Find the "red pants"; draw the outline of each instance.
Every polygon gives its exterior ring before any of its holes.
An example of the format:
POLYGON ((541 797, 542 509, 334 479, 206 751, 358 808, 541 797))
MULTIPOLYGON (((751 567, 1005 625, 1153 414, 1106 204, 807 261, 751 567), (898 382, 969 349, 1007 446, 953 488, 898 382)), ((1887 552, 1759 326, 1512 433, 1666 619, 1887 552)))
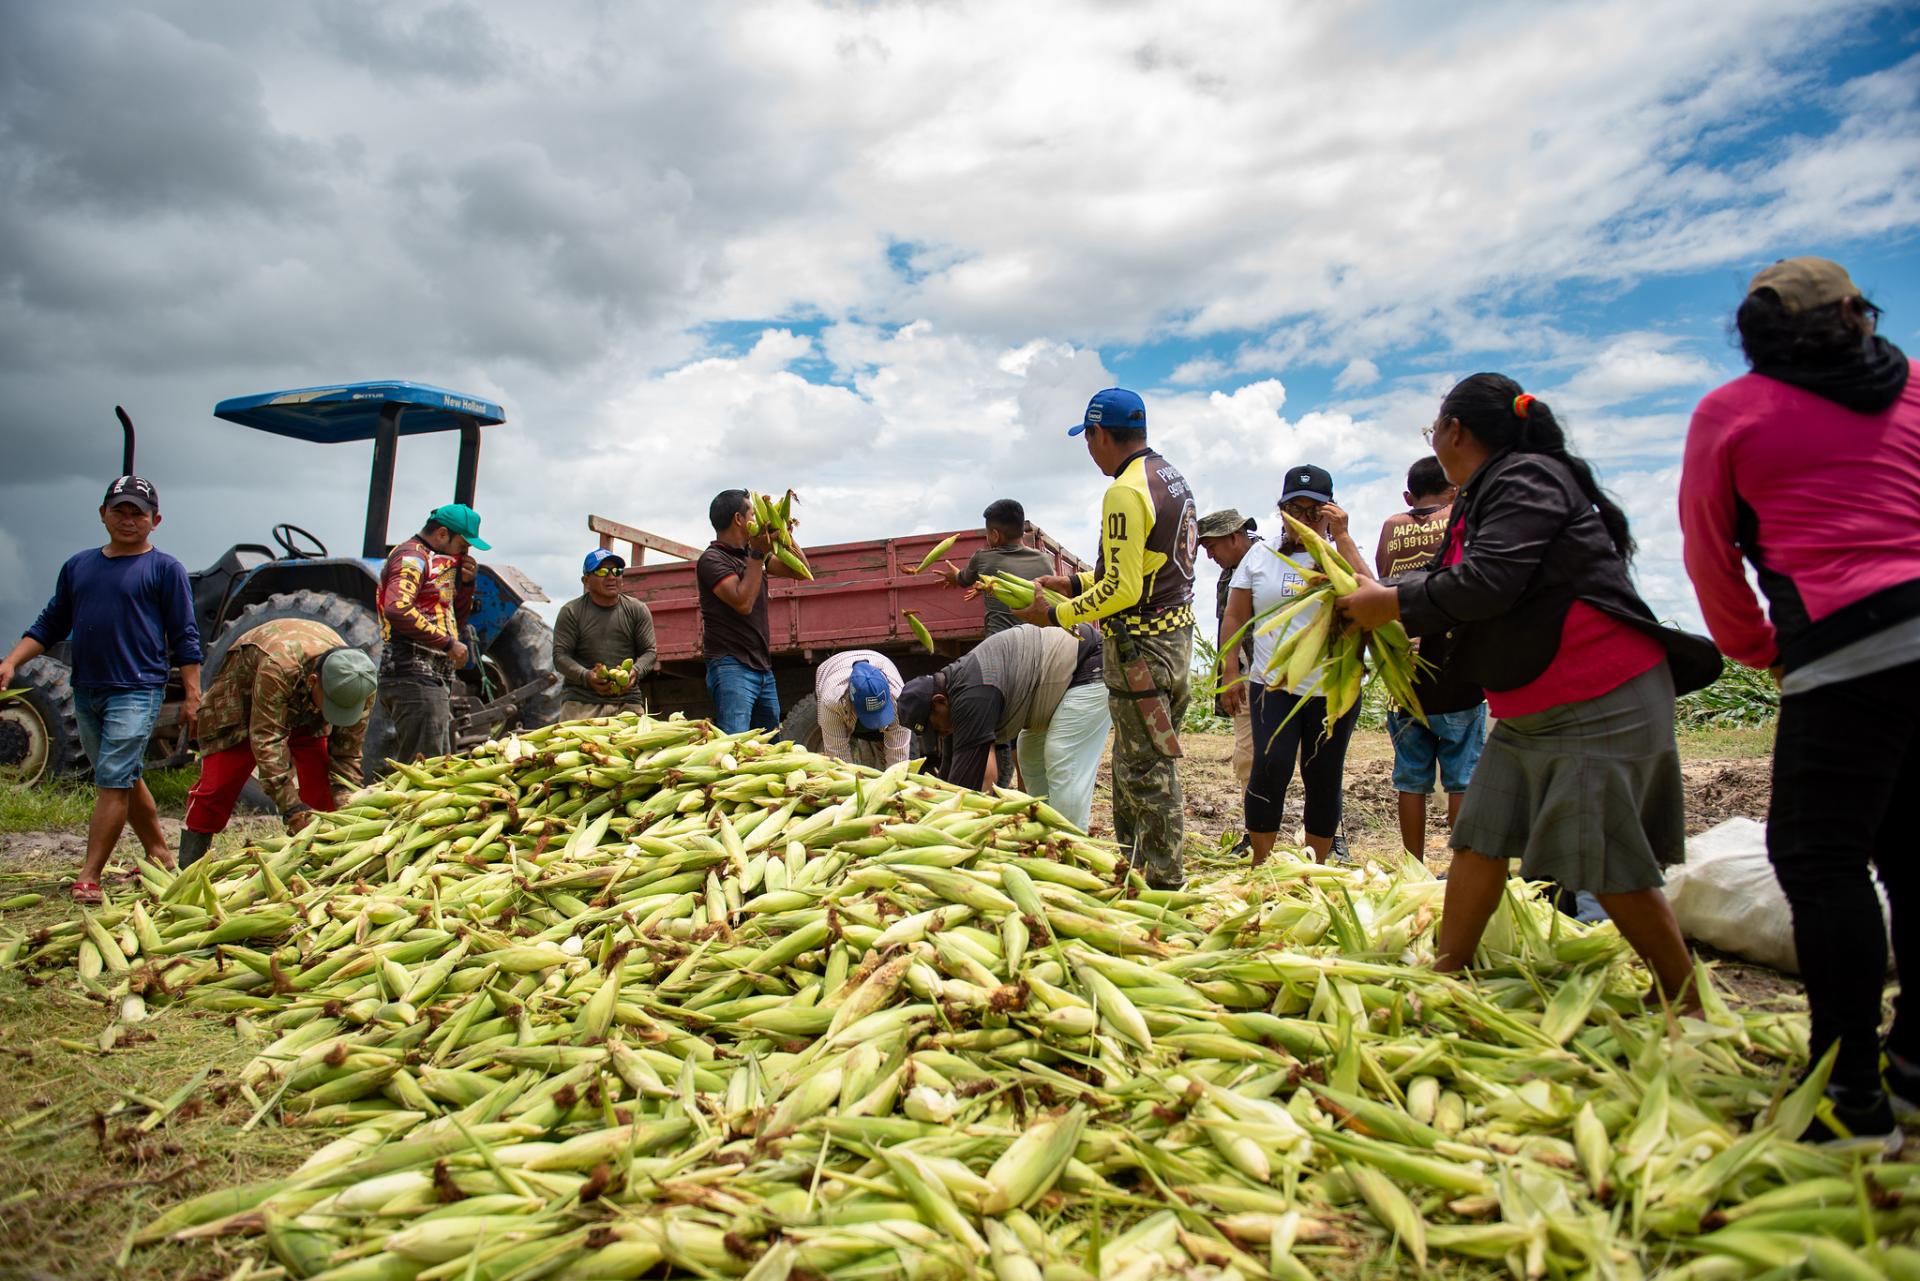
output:
MULTIPOLYGON (((250 741, 244 741, 236 746, 204 755, 200 777, 190 791, 183 826, 190 831, 211 835, 224 830, 242 790, 256 768, 256 761, 250 741)), ((314 810, 330 811, 334 808, 327 738, 295 736, 290 741, 301 801, 314 810)))

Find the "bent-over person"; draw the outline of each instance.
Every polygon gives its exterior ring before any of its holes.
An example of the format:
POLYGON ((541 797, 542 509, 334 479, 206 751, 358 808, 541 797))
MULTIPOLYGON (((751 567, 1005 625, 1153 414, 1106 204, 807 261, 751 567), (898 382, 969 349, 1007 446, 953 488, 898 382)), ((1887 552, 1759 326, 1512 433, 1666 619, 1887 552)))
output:
POLYGON ((365 652, 349 646, 331 628, 311 619, 276 619, 255 626, 233 643, 206 694, 199 718, 202 770, 189 795, 180 845, 180 866, 188 866, 205 854, 214 836, 225 829, 247 780, 256 773, 289 832, 299 832, 317 811, 333 811, 362 786, 364 740, 377 686, 374 662, 365 652))
POLYGON ((903 686, 902 674, 891 660, 875 650, 848 650, 834 655, 821 664, 815 675, 816 717, 821 734, 823 753, 834 758, 883 769, 908 759, 911 747, 911 732, 896 720, 896 701, 903 686))
POLYGON ((1071 628, 1019 626, 996 634, 941 671, 906 683, 897 701, 897 722, 915 732, 931 732, 949 739, 941 778, 960 786, 983 790, 998 781, 993 764, 994 744, 1016 740, 1024 791, 1047 799, 1053 808, 1084 831, 1089 820, 1095 780, 1111 721, 1104 682, 1103 639, 1097 627, 1082 623, 1071 628))

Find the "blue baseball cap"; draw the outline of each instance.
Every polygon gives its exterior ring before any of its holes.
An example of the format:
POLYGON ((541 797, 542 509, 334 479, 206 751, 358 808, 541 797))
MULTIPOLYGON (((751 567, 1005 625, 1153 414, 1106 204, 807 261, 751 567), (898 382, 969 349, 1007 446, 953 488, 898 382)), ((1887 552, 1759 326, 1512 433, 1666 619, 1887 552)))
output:
POLYGON ((1145 431, 1147 426, 1145 407, 1141 397, 1132 391, 1116 387, 1103 390, 1094 395, 1087 406, 1082 422, 1068 428, 1068 436, 1079 436, 1088 426, 1099 426, 1112 430, 1132 430, 1145 431))
POLYGON ((590 575, 608 561, 612 561, 621 569, 627 567, 624 559, 609 549, 597 547, 586 555, 583 565, 583 576, 590 575))
POLYGON ((894 701, 885 675, 866 660, 854 663, 849 676, 848 695, 860 727, 870 730, 883 730, 894 723, 894 701))

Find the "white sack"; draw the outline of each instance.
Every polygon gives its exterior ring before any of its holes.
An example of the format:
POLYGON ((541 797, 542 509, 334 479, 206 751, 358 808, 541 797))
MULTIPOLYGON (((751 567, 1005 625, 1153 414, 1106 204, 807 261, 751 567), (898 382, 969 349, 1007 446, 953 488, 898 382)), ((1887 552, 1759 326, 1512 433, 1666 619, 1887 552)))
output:
MULTIPOLYGON (((1795 975, 1799 972, 1793 938, 1791 911, 1767 857, 1765 824, 1737 816, 1687 840, 1687 863, 1667 870, 1665 890, 1686 937, 1754 963, 1795 975)), ((1887 901, 1876 878, 1884 929, 1887 901)))

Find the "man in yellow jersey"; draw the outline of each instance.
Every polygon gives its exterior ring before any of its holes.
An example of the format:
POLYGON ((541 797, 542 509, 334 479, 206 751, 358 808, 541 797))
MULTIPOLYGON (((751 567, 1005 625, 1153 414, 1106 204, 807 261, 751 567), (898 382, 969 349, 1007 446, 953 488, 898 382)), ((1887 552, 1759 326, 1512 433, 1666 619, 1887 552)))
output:
POLYGON ((1177 732, 1189 700, 1193 624, 1192 591, 1198 542, 1194 501, 1180 472, 1146 444, 1146 412, 1140 396, 1124 388, 1109 388, 1096 394, 1069 436, 1083 435, 1090 457, 1112 481, 1104 496, 1099 556, 1092 574, 1042 577, 1042 585, 1073 597, 1052 608, 1041 602, 1017 613, 1022 621, 1071 627, 1084 622, 1098 622, 1105 636, 1104 673, 1113 725, 1113 804, 1115 835, 1153 888, 1177 888, 1183 884, 1184 806, 1175 763, 1181 751, 1177 732))

